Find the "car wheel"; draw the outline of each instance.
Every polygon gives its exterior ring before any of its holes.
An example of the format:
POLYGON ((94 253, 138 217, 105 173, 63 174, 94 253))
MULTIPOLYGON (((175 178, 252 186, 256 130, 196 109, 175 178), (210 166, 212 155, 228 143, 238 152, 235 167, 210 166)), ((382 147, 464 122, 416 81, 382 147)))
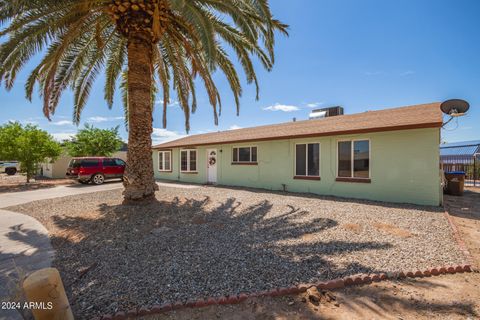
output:
POLYGON ((15 175, 17 171, 16 168, 7 168, 5 171, 6 174, 9 175, 15 175))
POLYGON ((94 175, 92 179, 93 183, 97 185, 103 184, 105 180, 105 178, 103 174, 98 173, 94 175))

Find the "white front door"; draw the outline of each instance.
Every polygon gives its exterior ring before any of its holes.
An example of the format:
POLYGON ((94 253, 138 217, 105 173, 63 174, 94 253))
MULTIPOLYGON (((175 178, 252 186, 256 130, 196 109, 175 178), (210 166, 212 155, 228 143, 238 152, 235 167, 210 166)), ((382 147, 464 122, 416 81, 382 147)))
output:
POLYGON ((216 183, 217 181, 217 149, 207 149, 207 182, 210 183, 216 183))

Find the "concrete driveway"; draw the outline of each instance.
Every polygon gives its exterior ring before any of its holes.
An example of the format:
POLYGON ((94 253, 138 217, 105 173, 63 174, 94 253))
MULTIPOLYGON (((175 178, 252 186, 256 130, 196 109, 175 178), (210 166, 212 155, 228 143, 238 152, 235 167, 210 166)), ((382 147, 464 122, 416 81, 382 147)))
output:
MULTIPOLYGON (((54 254, 46 228, 38 220, 23 214, 0 209, 0 301, 11 302, 19 298, 20 290, 20 280, 26 275, 36 270, 51 266, 54 254)), ((100 186, 88 185, 62 185, 47 189, 6 193, 0 194, 0 208, 4 208, 34 201, 87 193, 123 188, 122 182, 108 182, 100 186)), ((13 319, 24 319, 18 311, 0 309, 0 320, 13 319)))
MULTIPOLYGON (((35 219, 26 215, 0 209, 0 301, 10 302, 17 301, 21 301, 22 295, 20 281, 26 275, 36 270, 51 266, 51 263, 54 257, 54 251, 51 245, 46 228, 39 222, 35 219)), ((10 310, 0 309, 0 320, 7 319, 22 319, 23 317, 16 310, 10 310)))
MULTIPOLYGON (((0 208, 4 208, 30 202, 35 201, 55 198, 75 195, 79 194, 92 193, 110 190, 123 188, 122 182, 114 181, 110 181, 100 185, 84 185, 80 184, 66 185, 60 185, 52 188, 27 191, 4 193, 0 193, 0 208)), ((160 188, 164 186, 168 187, 192 189, 201 187, 198 185, 183 184, 171 182, 157 182, 160 188)))

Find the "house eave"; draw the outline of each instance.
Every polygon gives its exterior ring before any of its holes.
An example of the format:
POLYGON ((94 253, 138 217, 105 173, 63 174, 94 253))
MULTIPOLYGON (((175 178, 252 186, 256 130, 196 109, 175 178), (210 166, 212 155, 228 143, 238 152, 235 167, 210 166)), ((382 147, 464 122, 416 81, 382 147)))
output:
POLYGON ((224 144, 241 143, 263 141, 283 140, 319 137, 334 136, 354 134, 374 133, 381 132, 396 131, 417 129, 436 128, 441 128, 444 122, 440 121, 441 122, 435 122, 425 123, 394 126, 372 128, 349 130, 328 132, 299 135, 282 135, 271 137, 248 139, 241 139, 220 141, 208 143, 188 144, 171 144, 176 141, 160 144, 152 147, 153 150, 165 150, 175 148, 186 148, 198 146, 220 145, 224 144))

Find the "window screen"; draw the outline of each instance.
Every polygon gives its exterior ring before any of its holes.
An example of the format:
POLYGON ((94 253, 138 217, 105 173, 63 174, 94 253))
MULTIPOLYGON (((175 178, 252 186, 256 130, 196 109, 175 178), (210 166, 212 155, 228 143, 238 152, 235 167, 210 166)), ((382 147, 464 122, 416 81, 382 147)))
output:
POLYGON ((320 160, 319 156, 320 152, 320 145, 317 143, 313 143, 309 144, 297 144, 295 151, 295 161, 296 165, 295 170, 295 176, 319 176, 320 171, 319 168, 320 160))
POLYGON ((252 147, 251 150, 251 161, 253 162, 257 162, 257 147, 252 147))
POLYGON ((342 141, 338 143, 338 176, 341 177, 351 177, 352 174, 351 169, 351 141, 342 141))
POLYGON ((181 151, 181 171, 188 171, 188 162, 187 158, 188 154, 187 151, 181 151))
POLYGON ((308 166, 308 176, 319 176, 319 144, 308 144, 307 162, 308 166))
POLYGON ((159 151, 158 156, 159 156, 158 161, 159 159, 159 170, 162 171, 171 171, 171 151, 159 151))
POLYGON ((306 145, 304 144, 297 144, 296 147, 296 175, 299 176, 305 176, 306 174, 306 145))
POLYGON ((159 169, 160 171, 164 170, 164 154, 163 152, 159 152, 158 157, 159 155, 159 169))
POLYGON ((369 178, 369 140, 365 140, 361 141, 354 141, 354 177, 365 178, 369 178))
POLYGON ((257 147, 236 147, 232 149, 232 161, 235 162, 257 162, 257 147))
POLYGON ((169 171, 171 170, 171 152, 169 151, 164 153, 164 170, 169 171))
POLYGON ((196 171, 196 151, 194 150, 190 150, 190 157, 189 162, 190 164, 189 171, 196 171))
POLYGON ((197 157, 197 151, 195 150, 182 150, 181 153, 181 171, 188 172, 195 172, 197 169, 196 165, 197 157))
POLYGON ((369 140, 357 140, 353 141, 342 141, 338 142, 338 177, 359 178, 369 178, 370 176, 369 172, 370 144, 369 140))

